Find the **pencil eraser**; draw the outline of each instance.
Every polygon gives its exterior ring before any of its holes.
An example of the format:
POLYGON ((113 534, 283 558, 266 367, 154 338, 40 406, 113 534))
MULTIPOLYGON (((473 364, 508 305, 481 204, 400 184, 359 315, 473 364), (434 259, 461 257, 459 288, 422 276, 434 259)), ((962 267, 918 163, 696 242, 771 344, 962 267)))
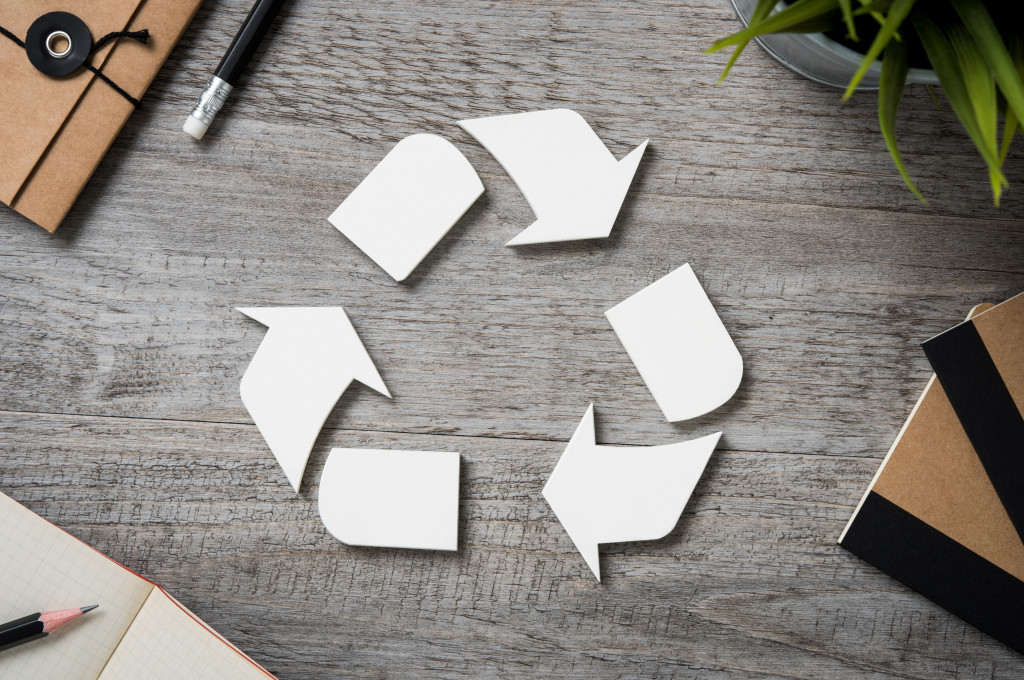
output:
POLYGON ((210 125, 204 123, 191 115, 187 117, 182 130, 197 140, 202 140, 210 125))

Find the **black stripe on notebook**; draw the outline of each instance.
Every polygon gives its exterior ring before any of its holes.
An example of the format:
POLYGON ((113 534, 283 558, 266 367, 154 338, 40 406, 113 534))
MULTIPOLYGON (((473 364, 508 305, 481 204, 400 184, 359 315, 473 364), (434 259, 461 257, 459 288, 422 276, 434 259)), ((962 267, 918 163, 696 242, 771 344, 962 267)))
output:
POLYGON ((842 540, 843 547, 975 626, 1019 652, 1024 652, 1024 583, 875 492, 870 491, 842 540))
POLYGON ((1019 535, 1024 536, 1024 417, 1018 409, 973 322, 967 321, 925 342, 922 346, 973 447, 1019 535))

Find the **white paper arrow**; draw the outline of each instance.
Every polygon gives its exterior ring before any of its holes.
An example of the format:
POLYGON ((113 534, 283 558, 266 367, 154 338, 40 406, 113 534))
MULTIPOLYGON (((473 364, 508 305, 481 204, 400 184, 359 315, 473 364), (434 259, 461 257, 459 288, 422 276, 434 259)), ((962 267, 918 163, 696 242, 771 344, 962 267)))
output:
POLYGON ((607 311, 606 316, 667 419, 672 422, 698 417, 722 405, 734 395, 742 379, 743 359, 689 264, 685 264, 607 311))
POLYGON ((439 550, 457 550, 458 528, 460 454, 452 452, 339 449, 331 450, 320 479, 319 509, 322 520, 331 534, 348 545, 439 550))
POLYGON ((241 312, 270 328, 241 380, 240 393, 244 404, 297 493, 310 451, 331 410, 352 381, 356 380, 390 398, 390 394, 342 307, 275 307, 271 308, 236 308, 241 312))
POLYGON ((599 544, 660 539, 670 533, 676 524, 720 437, 720 432, 694 440, 659 446, 635 447, 598 446, 595 440, 593 406, 591 405, 577 428, 545 486, 542 493, 596 577, 600 582, 599 544))
POLYGON ((645 141, 620 161, 616 160, 582 117, 574 111, 565 108, 460 121, 459 125, 480 142, 501 164, 522 191, 537 217, 537 221, 508 242, 507 246, 608 237, 641 158, 650 140, 645 141))
POLYGON ((401 140, 329 217, 329 221, 397 281, 403 281, 427 255, 484 191, 476 172, 460 151, 444 138, 428 134, 416 134, 401 140))

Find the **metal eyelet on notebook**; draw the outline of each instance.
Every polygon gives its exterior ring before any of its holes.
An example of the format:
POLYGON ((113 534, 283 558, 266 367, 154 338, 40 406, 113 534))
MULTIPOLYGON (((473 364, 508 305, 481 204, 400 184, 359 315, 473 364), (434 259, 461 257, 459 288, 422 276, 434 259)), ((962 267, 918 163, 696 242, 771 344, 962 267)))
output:
POLYGON ((70 35, 66 32, 62 30, 57 30, 50 33, 46 38, 45 45, 48 53, 55 58, 63 58, 70 54, 73 48, 73 43, 70 35), (59 51, 54 47, 63 41, 65 47, 59 51))

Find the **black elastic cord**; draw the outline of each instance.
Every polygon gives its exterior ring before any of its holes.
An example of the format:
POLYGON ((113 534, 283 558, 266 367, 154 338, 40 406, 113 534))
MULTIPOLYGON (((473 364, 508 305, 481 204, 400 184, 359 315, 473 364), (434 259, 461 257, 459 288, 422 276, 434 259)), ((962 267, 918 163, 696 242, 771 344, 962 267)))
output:
POLYGON ((25 48, 25 43, 11 32, 0 26, 0 34, 4 35, 17 44, 20 48, 25 48))
MULTIPOLYGON (((143 29, 138 31, 119 31, 109 33, 98 40, 93 46, 90 54, 95 53, 107 43, 120 38, 128 38, 136 40, 142 44, 146 44, 150 36, 148 29, 143 29)), ((115 83, 97 68, 87 61, 82 65, 102 80, 133 105, 135 109, 141 108, 141 102, 115 83)), ((22 48, 26 47, 25 42, 0 25, 0 35, 5 36, 22 48)))
POLYGON ((123 89, 115 83, 98 69, 87 61, 83 66, 109 85, 113 89, 131 103, 135 109, 141 108, 141 102, 123 89))
MULTIPOLYGON (((91 53, 95 53, 107 43, 113 40, 124 37, 134 39, 143 44, 147 43, 150 35, 148 29, 143 29, 139 31, 121 31, 109 33, 98 40, 93 46, 91 53)), ((98 69, 87 61, 84 66, 126 99, 138 110, 141 106, 141 102, 123 89, 115 83, 98 69)))
POLYGON ((102 48, 106 43, 121 37, 134 39, 143 44, 147 43, 150 36, 148 29, 143 29, 138 31, 123 31, 111 32, 104 36, 94 43, 91 51, 95 52, 102 48))

